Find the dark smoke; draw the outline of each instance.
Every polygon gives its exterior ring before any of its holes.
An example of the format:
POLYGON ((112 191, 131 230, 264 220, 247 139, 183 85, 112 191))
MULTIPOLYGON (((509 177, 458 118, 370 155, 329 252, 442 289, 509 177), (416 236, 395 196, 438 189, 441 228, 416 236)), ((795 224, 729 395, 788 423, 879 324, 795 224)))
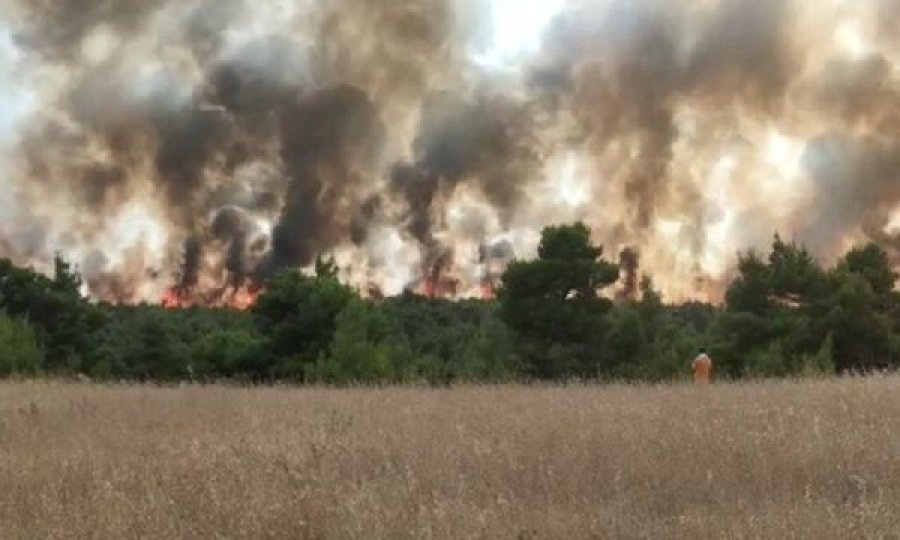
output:
POLYGON ((479 248, 479 263, 486 264, 495 261, 509 262, 515 258, 515 253, 513 245, 504 239, 500 241, 489 245, 481 245, 479 248))
POLYGON ((309 265, 318 255, 348 236, 351 223, 345 220, 350 215, 364 216, 367 201, 357 200, 358 192, 378 158, 384 130, 376 109, 364 92, 351 86, 342 86, 318 92, 286 106, 280 113, 281 157, 290 180, 283 208, 273 234, 273 249, 269 263, 272 268, 309 265))
MULTIPOLYGON (((811 142, 804 158, 804 164, 816 185, 815 196, 811 202, 807 220, 803 223, 802 236, 816 252, 827 253, 837 245, 845 232, 859 226, 874 240, 884 242, 888 237, 884 231, 890 221, 890 213, 900 205, 900 139, 885 141, 873 137, 853 138, 838 134, 826 134, 811 142)), ((885 242, 886 247, 892 247, 890 242, 885 242)))
MULTIPOLYGON (((624 164, 621 180, 628 207, 628 226, 639 231, 654 224, 657 211, 671 197, 677 195, 670 174, 673 146, 680 136, 674 116, 678 105, 727 106, 743 102, 750 108, 776 112, 791 75, 792 53, 788 48, 787 3, 780 0, 726 0, 717 3, 707 14, 691 16, 683 4, 661 0, 614 0, 608 4, 602 17, 591 14, 596 7, 589 1, 560 18, 548 39, 548 58, 534 80, 546 90, 562 93, 568 97, 556 101, 570 104, 579 124, 579 136, 587 139, 595 154, 602 155, 623 140, 632 140, 636 149, 624 164)), ((685 209, 688 215, 699 209, 685 209)))
POLYGON ((182 273, 179 280, 178 288, 183 291, 189 291, 195 288, 199 282, 203 251, 203 247, 201 241, 195 237, 190 237, 185 241, 182 268, 182 273))
POLYGON ((410 274, 449 290, 465 264, 499 265, 534 248, 520 239, 494 254, 496 237, 520 238, 548 223, 587 219, 601 243, 621 249, 627 297, 636 296, 638 261, 665 286, 724 277, 728 268, 713 271, 702 265, 769 238, 775 227, 809 244, 819 256, 832 256, 848 238, 868 237, 892 248, 898 244, 887 229, 900 205, 900 93, 895 77, 900 39, 895 0, 876 0, 839 7, 796 0, 571 0, 551 24, 537 53, 506 71, 482 67, 471 55, 491 41, 487 0, 276 2, 236 0, 14 0, 13 36, 38 104, 18 131, 4 185, 16 211, 0 214, 0 253, 27 263, 47 263, 58 248, 79 259, 94 297, 129 302, 147 294, 141 285, 171 279, 184 290, 265 277, 278 269, 307 266, 320 254, 343 249, 364 255, 362 275, 381 275, 393 268, 418 265, 410 274), (774 171, 762 165, 768 131, 778 131, 805 147, 794 186, 772 189, 774 171), (581 165, 573 179, 588 200, 567 205, 556 200, 559 157, 573 154, 581 165), (850 54, 833 44, 844 22, 858 23, 865 50, 850 54), (384 250, 386 232, 399 234, 420 257, 396 262, 384 250), (161 232, 130 233, 152 219, 161 232))
POLYGON ((636 249, 630 247, 622 250, 619 257, 619 265, 622 275, 622 288, 620 292, 620 298, 626 301, 636 301, 639 291, 639 283, 640 255, 636 249))
MULTIPOLYGON (((153 118, 158 144, 155 162, 159 184, 168 200, 169 208, 186 212, 198 206, 199 201, 193 200, 204 187, 205 170, 220 149, 227 147, 228 131, 227 120, 220 111, 198 105, 194 105, 186 109, 162 113, 153 118)), ((178 222, 190 221, 190 216, 175 215, 178 222)))
POLYGON ((141 0, 121 0, 113 2, 98 2, 94 0, 31 0, 21 6, 26 8, 25 27, 17 36, 20 44, 55 61, 73 62, 83 39, 101 24, 109 25, 125 34, 138 32, 149 14, 161 7, 159 3, 141 0))
POLYGON ((483 98, 477 101, 468 101, 445 95, 434 95, 423 104, 415 147, 417 160, 414 164, 400 163, 394 166, 391 176, 392 190, 403 198, 407 206, 406 229, 422 248, 426 273, 435 273, 434 266, 452 264, 452 258, 446 255, 447 246, 442 246, 432 231, 438 224, 441 209, 435 207, 438 203, 451 197, 459 185, 466 183, 476 187, 497 212, 503 226, 508 226, 509 217, 531 182, 535 180, 541 163, 529 136, 532 132, 526 110, 515 102, 498 98, 483 98))
POLYGON ((249 252, 249 245, 253 228, 244 212, 240 208, 231 207, 221 210, 215 217, 211 225, 211 231, 215 237, 227 245, 227 254, 225 260, 225 268, 231 274, 239 278, 247 276, 251 270, 248 262, 249 252))

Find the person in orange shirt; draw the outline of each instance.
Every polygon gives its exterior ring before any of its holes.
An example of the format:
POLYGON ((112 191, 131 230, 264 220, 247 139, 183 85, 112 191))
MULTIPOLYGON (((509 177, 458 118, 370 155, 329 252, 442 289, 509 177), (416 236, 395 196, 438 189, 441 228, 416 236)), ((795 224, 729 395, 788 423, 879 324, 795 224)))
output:
POLYGON ((704 349, 701 349, 699 355, 693 360, 691 367, 694 373, 694 379, 695 383, 704 384, 709 384, 711 380, 713 365, 712 359, 708 355, 704 349))

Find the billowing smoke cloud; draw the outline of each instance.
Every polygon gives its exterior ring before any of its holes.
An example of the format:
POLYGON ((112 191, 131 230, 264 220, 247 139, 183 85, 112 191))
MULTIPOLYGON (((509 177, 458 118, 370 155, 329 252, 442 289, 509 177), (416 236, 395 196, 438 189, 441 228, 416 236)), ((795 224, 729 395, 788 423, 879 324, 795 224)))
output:
POLYGON ((762 246, 776 230, 809 244, 824 260, 835 256, 848 242, 871 238, 898 252, 900 145, 900 33, 893 0, 815 3, 798 0, 571 0, 549 15, 540 42, 514 52, 498 41, 515 33, 491 0, 419 0, 400 2, 279 0, 7 1, 0 29, 16 56, 0 74, 0 86, 29 88, 30 106, 0 150, 1 187, 9 194, 0 205, 0 255, 42 268, 60 251, 80 265, 92 296, 117 302, 155 301, 170 285, 199 294, 263 278, 280 269, 309 266, 318 254, 335 253, 353 284, 395 293, 410 284, 447 280, 459 294, 477 294, 485 276, 495 277, 497 262, 532 254, 542 225, 584 219, 610 253, 621 252, 632 291, 640 266, 671 299, 717 296, 736 250, 762 246))
MULTIPOLYGON (((512 210, 516 208, 540 167, 540 161, 527 136, 531 133, 527 112, 513 104, 485 98, 478 102, 465 102, 448 95, 436 95, 426 100, 421 111, 421 122, 414 148, 417 160, 414 164, 400 163, 394 166, 391 175, 391 188, 406 204, 405 228, 423 249, 425 273, 440 274, 454 258, 434 235, 435 229, 441 229, 440 220, 444 203, 453 196, 454 190, 462 183, 472 185, 496 212, 502 227, 508 227, 512 210)), ((470 222, 478 218, 469 217, 470 222)))
POLYGON ((371 171, 376 170, 384 128, 372 103, 364 92, 352 86, 340 86, 313 94, 279 111, 281 158, 289 183, 280 216, 273 232, 272 263, 277 267, 309 264, 318 253, 324 252, 348 238, 350 224, 345 218, 359 213, 362 202, 353 198, 365 195, 367 179, 372 186, 371 171))

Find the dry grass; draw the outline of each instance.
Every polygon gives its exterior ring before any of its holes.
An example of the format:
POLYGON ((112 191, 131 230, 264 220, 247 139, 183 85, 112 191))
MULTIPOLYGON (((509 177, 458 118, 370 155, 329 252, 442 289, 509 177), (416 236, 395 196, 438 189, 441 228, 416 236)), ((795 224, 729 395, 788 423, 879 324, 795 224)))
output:
POLYGON ((355 390, 108 387, 68 384, 0 383, 0 538, 813 538, 900 538, 900 378, 851 380, 714 386, 533 388, 509 386, 442 390, 420 389, 355 390))

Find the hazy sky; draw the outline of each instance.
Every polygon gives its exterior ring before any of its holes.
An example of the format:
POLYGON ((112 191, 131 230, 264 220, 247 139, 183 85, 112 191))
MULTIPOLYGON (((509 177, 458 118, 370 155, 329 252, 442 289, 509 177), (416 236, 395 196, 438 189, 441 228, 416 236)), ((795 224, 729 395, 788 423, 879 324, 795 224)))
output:
MULTIPOLYGON (((8 25, 0 15, 0 141, 8 141, 9 137, 14 130, 16 124, 22 117, 27 110, 29 103, 28 93, 22 80, 22 74, 18 68, 17 64, 19 57, 11 38, 8 25)), ((0 1, 0 11, 4 4, 0 1)))

